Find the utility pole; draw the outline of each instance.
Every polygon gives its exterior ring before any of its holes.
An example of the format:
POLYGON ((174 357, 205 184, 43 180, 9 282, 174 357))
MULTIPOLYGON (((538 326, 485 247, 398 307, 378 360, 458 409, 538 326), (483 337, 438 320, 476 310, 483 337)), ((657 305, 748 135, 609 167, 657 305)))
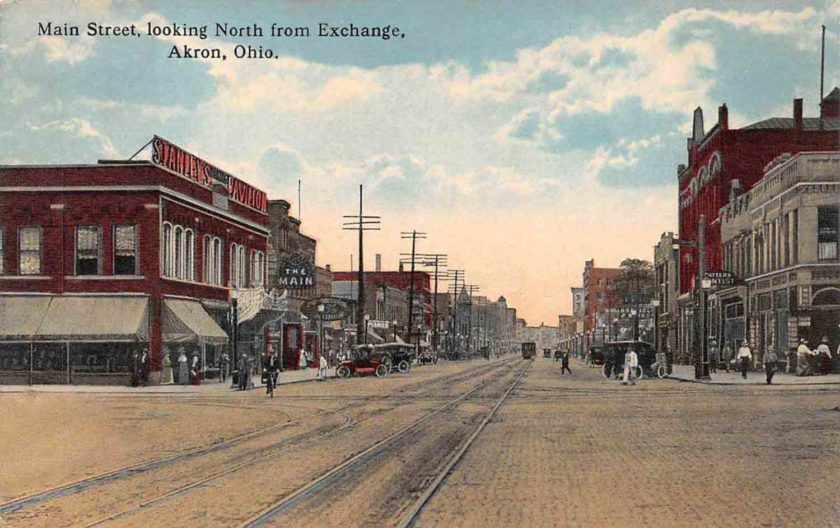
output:
POLYGON ((478 285, 466 285, 466 284, 462 287, 468 291, 469 301, 469 319, 467 339, 467 352, 470 352, 471 348, 472 332, 472 316, 473 308, 472 295, 480 289, 478 285))
POLYGON ((410 281, 408 305, 408 315, 407 342, 412 344, 412 335, 415 335, 414 326, 414 288, 415 284, 414 275, 415 271, 416 243, 417 239, 426 239, 426 233, 420 232, 414 230, 411 232, 401 232, 401 239, 412 239, 412 246, 410 262, 411 266, 410 271, 410 281))
POLYGON ((358 230, 358 236, 359 251, 358 262, 358 291, 356 312, 357 324, 357 329, 356 344, 367 343, 367 331, 365 317, 365 297, 364 274, 363 247, 363 235, 364 231, 376 231, 380 230, 381 224, 381 216, 363 215, 363 185, 359 185, 359 210, 358 215, 344 215, 343 230, 358 230))
POLYGON ((706 254, 705 239, 706 222, 704 214, 698 217, 697 236, 698 263, 695 287, 697 298, 694 320, 695 336, 695 345, 701 350, 696 354, 695 373, 695 379, 710 379, 707 349, 706 308, 706 291, 704 287, 706 254))
POLYGON ((463 281, 464 270, 457 269, 455 270, 450 270, 450 278, 452 279, 454 288, 454 301, 452 330, 450 334, 450 347, 449 351, 450 357, 457 348, 458 322, 458 290, 459 280, 463 281))
MULTIPOLYGON (((439 269, 447 266, 447 255, 435 253, 416 253, 414 256, 418 264, 425 267, 434 268, 434 287, 432 328, 433 328, 432 344, 434 352, 437 352, 439 343, 438 314, 437 298, 438 296, 438 282, 440 278, 446 279, 450 278, 450 273, 439 269)), ((407 263, 406 257, 410 255, 403 253, 401 263, 407 263)))

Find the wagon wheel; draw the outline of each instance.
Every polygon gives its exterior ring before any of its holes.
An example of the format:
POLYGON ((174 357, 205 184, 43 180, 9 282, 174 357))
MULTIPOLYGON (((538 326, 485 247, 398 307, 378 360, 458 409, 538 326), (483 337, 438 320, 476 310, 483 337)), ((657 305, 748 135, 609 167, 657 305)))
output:
POLYGON ((340 378, 346 378, 350 377, 351 373, 351 371, 349 367, 345 365, 342 365, 338 367, 336 371, 336 375, 340 378))
POLYGON ((406 360, 401 360, 398 364, 398 371, 401 373, 405 373, 409 371, 410 367, 410 363, 406 360))
POLYGON ((389 372, 393 370, 393 361, 390 355, 385 354, 381 359, 381 364, 385 366, 389 372))
POLYGON ((386 376, 389 370, 384 364, 380 364, 376 367, 375 374, 378 377, 382 377, 386 376))
POLYGON ((640 366, 638 366, 634 368, 638 369, 636 371, 637 376, 635 377, 639 380, 643 379, 644 375, 644 369, 640 366))

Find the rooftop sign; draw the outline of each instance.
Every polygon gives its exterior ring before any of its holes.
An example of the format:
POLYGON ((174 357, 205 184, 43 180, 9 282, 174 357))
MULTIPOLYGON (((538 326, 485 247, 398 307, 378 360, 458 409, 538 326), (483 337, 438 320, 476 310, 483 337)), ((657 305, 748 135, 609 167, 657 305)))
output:
POLYGON ((264 213, 267 213, 267 196, 265 192, 255 188, 183 149, 158 136, 154 136, 152 143, 152 162, 156 164, 169 169, 205 187, 210 188, 216 184, 221 184, 226 188, 230 199, 236 202, 264 213))

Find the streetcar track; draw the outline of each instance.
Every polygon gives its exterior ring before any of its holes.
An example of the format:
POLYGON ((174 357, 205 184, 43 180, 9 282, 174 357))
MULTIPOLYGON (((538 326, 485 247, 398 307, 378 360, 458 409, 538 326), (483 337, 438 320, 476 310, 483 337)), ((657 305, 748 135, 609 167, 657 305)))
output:
MULTIPOLYGON (((179 462, 228 449, 242 443, 271 433, 277 430, 298 425, 298 421, 284 421, 225 440, 132 465, 127 466, 23 496, 0 504, 0 515, 14 513, 38 503, 80 493, 91 488, 104 485, 179 462)), ((508 364, 508 360, 457 373, 432 380, 413 382, 401 392, 440 383, 450 384, 477 378, 496 368, 508 364)), ((220 474, 214 475, 172 491, 141 505, 141 508, 168 497, 187 492, 211 481, 249 466, 261 460, 279 454, 272 453, 252 461, 243 463, 235 468, 229 468, 220 474)), ((338 409, 326 411, 318 409, 319 413, 328 414, 343 414, 343 411, 358 404, 357 400, 352 403, 338 409)), ((388 408, 373 411, 361 421, 392 411, 398 404, 388 408)), ((346 423, 322 435, 335 433, 360 423, 350 417, 353 423, 346 423)), ((380 401, 390 402, 391 398, 384 396, 365 396, 362 401, 380 401)), ((402 394, 393 403, 399 404, 410 396, 402 394)), ((182 401, 178 404, 202 405, 206 402, 186 402, 182 401)), ((245 406, 227 405, 218 405, 239 408, 246 408, 245 406)), ((120 394, 113 399, 128 399, 120 394)), ((259 410, 266 410, 266 407, 255 407, 259 410)), ((311 435, 312 431, 299 436, 311 435)), ((197 397, 191 394, 186 399, 197 397)), ((304 406, 296 406, 300 408, 312 408, 304 406)), ((288 418, 288 414, 280 412, 288 418)), ((213 402, 207 402, 211 407, 213 402)), ((93 524, 99 524, 106 519, 93 524)))
MULTIPOLYGON (((291 509, 304 500, 310 497, 356 467, 388 448, 390 444, 405 435, 413 432, 417 427, 438 415, 447 411, 480 391, 485 389, 493 382, 498 380, 494 378, 480 383, 477 387, 405 426, 394 433, 375 443, 358 453, 282 498, 273 505, 254 516, 243 524, 243 528, 250 528, 261 526, 275 517, 291 509)), ((526 368, 522 370, 513 387, 531 366, 530 361, 526 368)), ((510 372, 504 371, 502 376, 510 372)), ((506 361, 502 366, 508 366, 506 361)))

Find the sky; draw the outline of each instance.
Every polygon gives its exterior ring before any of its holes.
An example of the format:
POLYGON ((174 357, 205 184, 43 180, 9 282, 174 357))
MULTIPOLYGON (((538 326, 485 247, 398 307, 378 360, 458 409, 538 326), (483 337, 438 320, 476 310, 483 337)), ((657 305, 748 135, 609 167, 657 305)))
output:
POLYGON ((364 184, 366 213, 382 215, 382 230, 366 236, 366 267, 372 270, 375 253, 382 253, 385 269, 395 269, 401 252, 411 251, 400 231, 425 231, 417 251, 448 254, 450 267, 466 270, 466 280, 492 299, 503 295, 531 325, 556 325, 558 314, 571 313, 570 287, 581 285, 584 261, 594 258, 598 266, 617 266, 626 257, 653 259, 653 248, 662 233, 677 230, 677 165, 685 162, 692 110, 701 106, 709 129, 721 104, 727 103, 732 128, 773 116, 792 117, 792 98, 803 97, 806 116, 818 115, 820 24, 826 24, 826 93, 840 82, 840 3, 779 1, 636 2, 520 1, 308 1, 265 2, 100 0, 94 1, 0 0, 0 164, 95 163, 97 159, 126 159, 157 133, 268 193, 270 198, 283 198, 300 207, 303 231, 318 240, 317 263, 346 271, 357 250, 353 233, 341 231, 341 215, 357 212, 358 184, 364 184), (38 23, 78 24, 83 35, 89 22, 115 25, 208 26, 208 38, 171 36, 113 37, 38 36, 38 23), (315 36, 319 24, 398 27, 405 36, 397 39, 271 38, 270 26, 308 27, 315 36), (221 49, 229 60, 168 58, 173 45, 221 49), (216 37, 215 23, 263 26, 264 38, 216 37), (233 59, 234 45, 262 46, 277 55, 269 60, 233 59))

